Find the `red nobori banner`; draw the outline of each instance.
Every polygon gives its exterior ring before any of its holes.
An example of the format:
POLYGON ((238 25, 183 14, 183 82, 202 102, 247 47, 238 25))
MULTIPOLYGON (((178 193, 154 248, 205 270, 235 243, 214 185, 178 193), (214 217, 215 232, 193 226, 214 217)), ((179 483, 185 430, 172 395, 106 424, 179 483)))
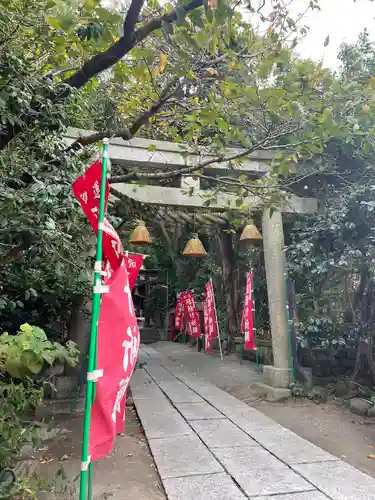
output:
MULTIPOLYGON (((101 162, 97 160, 88 168, 86 172, 75 181, 72 186, 73 193, 80 203, 83 211, 87 217, 94 232, 98 234, 98 219, 100 195, 100 189, 102 170, 101 162)), ((104 256, 110 265, 105 267, 109 272, 117 269, 121 264, 123 257, 123 249, 120 238, 118 234, 109 221, 105 218, 102 224, 103 236, 103 250, 104 256)), ((105 214, 107 209, 109 192, 109 183, 106 179, 105 204, 105 214)))
POLYGON ((119 236, 117 232, 108 220, 104 219, 102 227, 103 231, 103 252, 106 259, 109 262, 112 272, 118 268, 122 262, 124 253, 121 241, 119 236))
POLYGON ((196 338, 200 337, 201 332, 200 331, 200 325, 199 318, 194 298, 192 292, 186 291, 181 293, 179 298, 182 300, 184 307, 185 314, 186 314, 188 330, 188 334, 193 337, 196 338))
POLYGON ((175 319, 175 328, 179 330, 181 330, 183 321, 184 309, 184 303, 181 297, 181 293, 177 298, 176 304, 175 319))
POLYGON ((129 282, 129 286, 132 291, 136 282, 139 271, 143 264, 145 256, 144 255, 132 254, 128 253, 125 257, 126 268, 128 273, 129 282))
POLYGON ((216 338, 218 335, 218 328, 215 307, 214 296, 213 285, 211 281, 205 285, 206 296, 207 318, 207 329, 205 332, 206 335, 210 340, 216 338))
POLYGON ((126 393, 137 359, 139 348, 139 332, 124 260, 120 265, 104 283, 108 288, 106 293, 103 293, 98 327, 97 352, 97 369, 96 396, 92 407, 89 446, 89 454, 92 461, 99 460, 112 452, 116 434, 124 431, 126 393))
POLYGON ((209 316, 207 300, 206 298, 203 302, 203 308, 204 322, 205 342, 205 352, 209 354, 212 354, 212 340, 208 333, 209 329, 209 316))
POLYGON ((244 305, 241 324, 241 330, 244 334, 244 348, 248 350, 252 350, 256 349, 255 337, 254 324, 254 317, 252 289, 252 273, 250 272, 247 276, 245 297, 244 301, 244 305))
MULTIPOLYGON (((87 217, 95 233, 97 234, 98 228, 98 221, 100 197, 100 190, 102 171, 102 165, 100 160, 96 160, 85 172, 83 175, 76 179, 72 186, 73 193, 80 203, 83 211, 87 217)), ((109 193, 109 184, 107 179, 106 181, 105 194, 105 214, 107 210, 109 193)))

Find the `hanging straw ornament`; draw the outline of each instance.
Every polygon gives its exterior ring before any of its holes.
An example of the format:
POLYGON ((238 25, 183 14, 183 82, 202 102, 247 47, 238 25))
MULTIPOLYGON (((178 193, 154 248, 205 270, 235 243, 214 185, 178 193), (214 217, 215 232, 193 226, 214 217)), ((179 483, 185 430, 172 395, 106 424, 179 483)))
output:
POLYGON ((246 241, 252 243, 256 243, 262 240, 262 237, 259 231, 255 225, 252 219, 249 219, 248 223, 246 224, 240 237, 240 241, 246 241))
POLYGON ((184 257, 185 256, 192 257, 202 257, 206 255, 207 255, 207 253, 203 245, 198 236, 198 234, 194 233, 191 238, 187 243, 183 252, 184 257))
POLYGON ((131 244, 138 245, 147 245, 152 244, 152 240, 149 233, 144 221, 137 221, 137 225, 133 231, 130 237, 129 241, 131 244))

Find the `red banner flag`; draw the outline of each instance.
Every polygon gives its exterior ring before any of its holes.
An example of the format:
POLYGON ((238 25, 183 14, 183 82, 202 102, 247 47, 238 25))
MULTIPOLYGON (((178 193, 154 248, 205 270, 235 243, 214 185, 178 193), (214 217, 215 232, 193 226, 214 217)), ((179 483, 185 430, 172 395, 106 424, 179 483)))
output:
MULTIPOLYGON (((87 217, 94 232, 98 234, 98 219, 100 195, 101 171, 101 163, 98 159, 87 170, 87 171, 74 182, 72 187, 73 193, 80 203, 83 211, 87 217)), ((102 224, 103 236, 103 251, 105 259, 109 261, 110 269, 106 266, 109 272, 117 269, 121 263, 123 258, 123 247, 119 235, 110 222, 105 218, 102 224)), ((106 181, 105 204, 105 214, 107 210, 109 193, 109 184, 107 179, 106 181)))
MULTIPOLYGON (((102 165, 100 160, 96 160, 86 171, 86 172, 75 181, 72 186, 73 193, 80 203, 83 211, 87 217, 95 233, 97 234, 98 228, 98 220, 100 196, 100 190, 102 170, 102 165)), ((109 184, 107 179, 106 183, 105 194, 105 214, 107 210, 109 194, 109 184)))
POLYGON ((123 262, 112 274, 110 278, 105 280, 105 284, 108 288, 106 293, 103 293, 98 327, 97 368, 96 396, 92 407, 90 432, 89 453, 92 462, 98 460, 111 453, 113 449, 116 433, 123 432, 124 428, 126 392, 136 363, 139 349, 139 331, 135 314, 125 263, 123 262))
POLYGON ((128 253, 125 257, 126 268, 128 273, 129 281, 129 286, 132 291, 136 282, 139 271, 143 264, 145 256, 144 255, 132 254, 128 253))
POLYGON ((183 318, 184 308, 184 304, 182 299, 181 294, 177 297, 176 305, 175 320, 175 328, 181 331, 183 318))
POLYGON ((103 252, 106 259, 109 263, 112 272, 117 269, 120 265, 122 261, 124 253, 123 247, 119 236, 117 232, 109 221, 105 219, 102 226, 103 232, 103 252))
POLYGON ((218 328, 215 307, 213 286, 211 281, 205 285, 206 297, 207 319, 207 330, 205 331, 205 335, 207 339, 208 345, 211 350, 212 339, 215 339, 218 335, 218 328))
POLYGON ((180 294, 180 298, 182 301, 184 306, 184 310, 186 315, 188 328, 188 333, 191 337, 195 338, 199 338, 201 333, 200 330, 200 325, 199 318, 194 298, 192 292, 186 291, 180 294))
POLYGON ((247 274, 246 288, 243 312, 241 324, 241 330, 244 334, 245 338, 244 343, 244 348, 248 350, 252 350, 256 349, 255 337, 254 324, 254 316, 252 290, 252 274, 251 272, 247 274))
MULTIPOLYGON (((143 264, 145 256, 144 255, 132 254, 127 253, 124 257, 125 264, 128 275, 129 285, 130 291, 134 288, 137 278, 140 269, 143 264)), ((126 397, 124 397, 121 402, 120 409, 120 414, 124 415, 123 422, 121 419, 117 419, 116 424, 116 433, 120 434, 124 433, 125 427, 124 421, 125 417, 126 397)))
POLYGON ((203 308, 204 322, 205 342, 205 352, 209 354, 212 354, 212 340, 209 334, 208 335, 209 329, 209 316, 207 300, 206 298, 203 302, 203 308))

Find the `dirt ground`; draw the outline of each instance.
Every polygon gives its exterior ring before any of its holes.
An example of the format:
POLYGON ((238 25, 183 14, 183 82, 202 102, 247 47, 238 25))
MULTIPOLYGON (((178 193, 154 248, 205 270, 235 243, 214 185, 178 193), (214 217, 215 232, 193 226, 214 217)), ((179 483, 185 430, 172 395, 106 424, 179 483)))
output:
POLYGON ((367 457, 375 454, 375 419, 356 417, 349 412, 341 400, 333 399, 323 404, 317 404, 305 399, 293 399, 284 403, 268 403, 257 398, 252 388, 252 383, 260 379, 256 372, 254 363, 244 361, 240 364, 238 355, 234 354, 225 357, 223 363, 218 356, 208 356, 185 344, 176 344, 169 342, 160 342, 151 346, 168 356, 169 360, 208 380, 222 389, 234 395, 239 399, 256 408, 279 423, 297 434, 375 478, 375 460, 367 457))
MULTIPOLYGON (((112 455, 94 464, 93 486, 93 500, 122 500, 126 498, 140 500, 165 500, 166 498, 142 428, 133 407, 128 407, 126 413, 126 435, 117 437, 115 449, 112 455)), ((74 417, 56 422, 64 430, 64 434, 59 438, 47 444, 40 460, 39 475, 44 485, 44 478, 49 477, 47 486, 53 486, 56 490, 55 498, 61 500, 70 500, 78 498, 81 444, 83 417, 74 417)), ((47 495, 48 500, 54 496, 47 495)))

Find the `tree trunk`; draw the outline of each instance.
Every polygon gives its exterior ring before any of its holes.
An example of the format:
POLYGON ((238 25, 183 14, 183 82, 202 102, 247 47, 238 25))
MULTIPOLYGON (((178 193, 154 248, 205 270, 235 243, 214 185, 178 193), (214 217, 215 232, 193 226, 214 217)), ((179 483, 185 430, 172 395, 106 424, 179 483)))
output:
POLYGON ((371 380, 369 382, 372 388, 375 382, 375 363, 372 356, 375 322, 375 282, 366 269, 361 274, 361 280, 355 295, 355 301, 354 305, 357 308, 357 312, 353 306, 353 310, 357 313, 359 329, 359 340, 357 352, 356 362, 352 379, 354 381, 362 380, 365 381, 368 376, 368 370, 371 374, 371 380))
POLYGON ((78 346, 80 350, 79 361, 76 367, 66 367, 66 375, 78 376, 87 356, 89 344, 91 321, 92 300, 90 296, 82 295, 75 300, 72 309, 71 319, 69 324, 68 335, 69 339, 75 342, 78 346))
POLYGON ((351 296, 349 289, 348 277, 346 277, 345 282, 345 299, 348 304, 344 312, 344 322, 347 324, 357 324, 356 310, 364 296, 366 290, 368 286, 370 277, 368 267, 364 266, 361 271, 360 276, 360 280, 358 285, 355 290, 351 296))
POLYGON ((233 246, 233 235, 228 231, 220 230, 218 234, 218 241, 222 264, 223 281, 225 292, 225 296, 227 316, 228 346, 228 352, 230 352, 234 344, 234 338, 238 335, 239 331, 240 299, 239 292, 239 270, 237 264, 235 252, 233 246))
POLYGON ((367 372, 370 370, 372 376, 372 380, 368 382, 372 387, 375 381, 375 363, 372 356, 372 352, 373 344, 372 339, 366 339, 364 340, 360 339, 358 347, 357 354, 354 372, 351 380, 354 382, 365 382, 367 372))

